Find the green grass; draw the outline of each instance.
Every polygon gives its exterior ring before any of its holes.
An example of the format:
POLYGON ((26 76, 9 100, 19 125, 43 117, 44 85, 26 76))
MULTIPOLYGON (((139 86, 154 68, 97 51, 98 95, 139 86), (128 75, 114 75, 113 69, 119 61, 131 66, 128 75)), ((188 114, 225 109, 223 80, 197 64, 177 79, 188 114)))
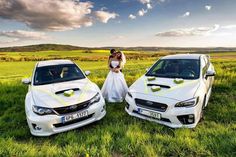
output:
MULTIPOLYGON (((200 122, 195 129, 172 129, 165 126, 131 117, 124 111, 124 103, 107 104, 107 115, 100 121, 81 128, 48 137, 35 137, 30 134, 25 117, 24 108, 24 98, 28 88, 20 83, 21 76, 29 76, 34 66, 35 62, 0 62, 0 156, 79 156, 149 156, 220 156, 236 156, 236 65, 236 59, 232 58, 225 59, 218 58, 212 60, 217 72, 209 105, 206 109, 204 121, 200 122)), ((124 70, 124 73, 128 84, 130 85, 139 77, 144 73, 146 68, 153 64, 156 57, 148 60, 129 60, 124 70)), ((106 62, 102 61, 94 62, 88 62, 76 61, 83 70, 91 70, 92 74, 88 77, 101 87, 108 72, 106 62)))

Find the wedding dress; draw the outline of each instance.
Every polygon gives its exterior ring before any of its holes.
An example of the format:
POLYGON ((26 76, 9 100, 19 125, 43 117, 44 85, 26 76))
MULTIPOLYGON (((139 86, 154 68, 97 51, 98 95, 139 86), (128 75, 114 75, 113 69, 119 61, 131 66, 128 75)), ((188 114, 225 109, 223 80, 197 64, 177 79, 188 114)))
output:
MULTIPOLYGON (((118 73, 114 72, 113 72, 110 70, 104 83, 101 91, 104 98, 109 102, 122 102, 124 100, 126 93, 127 95, 128 87, 124 78, 124 77, 123 73, 119 71, 118 73)), ((113 67, 117 67, 119 65, 119 61, 111 61, 111 66, 113 67)))

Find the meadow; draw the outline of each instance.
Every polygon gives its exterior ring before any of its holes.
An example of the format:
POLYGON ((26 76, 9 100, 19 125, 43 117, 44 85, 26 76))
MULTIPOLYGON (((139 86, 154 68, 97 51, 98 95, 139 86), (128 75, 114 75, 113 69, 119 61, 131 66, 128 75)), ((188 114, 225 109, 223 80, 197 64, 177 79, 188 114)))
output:
MULTIPOLYGON (((81 128, 48 137, 35 137, 30 134, 25 117, 24 106, 24 100, 28 87, 21 84, 21 79, 30 76, 37 60, 53 59, 58 58, 71 58, 84 70, 91 70, 90 79, 101 87, 108 72, 106 59, 108 55, 108 51, 102 50, 84 51, 86 50, 66 51, 20 52, 0 52, 0 156, 4 157, 9 156, 86 156, 100 156, 104 157, 109 156, 119 157, 126 156, 148 156, 152 157, 157 156, 231 156, 236 156, 236 52, 214 53, 210 53, 211 59, 215 67, 217 75, 216 75, 211 98, 208 106, 205 111, 205 118, 195 129, 174 129, 148 121, 144 121, 130 116, 124 111, 125 103, 107 103, 107 115, 100 121, 81 128)), ((138 78, 145 73, 146 68, 150 67, 159 57, 170 53, 167 52, 144 52, 124 51, 127 55, 127 63, 123 72, 129 86, 138 78)))

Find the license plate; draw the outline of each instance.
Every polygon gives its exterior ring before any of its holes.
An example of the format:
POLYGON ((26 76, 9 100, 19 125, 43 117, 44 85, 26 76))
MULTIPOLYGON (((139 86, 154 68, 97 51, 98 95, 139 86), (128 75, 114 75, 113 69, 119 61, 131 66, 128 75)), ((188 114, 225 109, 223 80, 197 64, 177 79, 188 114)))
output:
POLYGON ((88 111, 87 110, 73 114, 64 116, 61 118, 62 122, 63 123, 77 119, 82 118, 88 116, 88 111))
POLYGON ((141 114, 151 117, 152 117, 159 120, 161 119, 161 114, 156 112, 144 110, 140 108, 138 108, 138 112, 141 114))

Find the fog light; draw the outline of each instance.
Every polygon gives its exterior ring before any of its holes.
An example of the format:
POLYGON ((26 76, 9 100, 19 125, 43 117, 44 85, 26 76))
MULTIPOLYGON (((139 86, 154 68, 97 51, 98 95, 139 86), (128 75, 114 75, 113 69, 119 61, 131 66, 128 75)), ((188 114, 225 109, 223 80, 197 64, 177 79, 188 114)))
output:
POLYGON ((129 105, 130 106, 126 101, 126 108, 129 109, 129 105))
POLYGON ((40 131, 42 128, 37 125, 32 123, 33 128, 37 131, 40 131))
POLYGON ((188 120, 188 122, 192 124, 194 121, 194 115, 189 115, 188 120))
POLYGON ((183 115, 177 116, 178 120, 183 124, 193 124, 195 120, 194 117, 194 115, 192 114, 190 115, 183 115))
POLYGON ((104 105, 101 111, 102 112, 104 112, 106 110, 106 106, 104 105))

